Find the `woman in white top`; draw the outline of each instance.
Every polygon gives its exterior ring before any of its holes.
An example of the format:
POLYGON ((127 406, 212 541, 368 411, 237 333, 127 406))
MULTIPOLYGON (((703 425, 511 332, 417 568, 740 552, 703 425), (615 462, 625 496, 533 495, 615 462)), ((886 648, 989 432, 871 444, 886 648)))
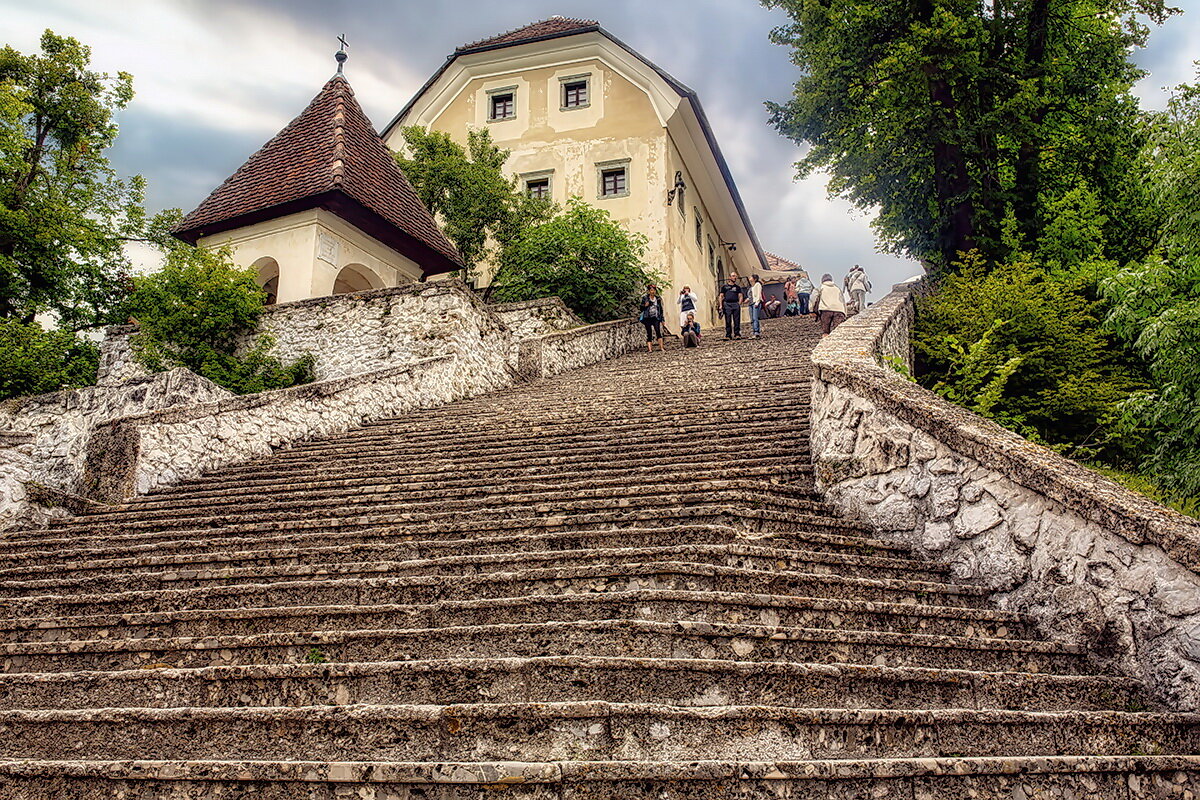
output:
POLYGON ((699 300, 697 295, 692 291, 690 287, 686 286, 681 290, 677 301, 680 307, 680 324, 681 330, 687 323, 687 315, 696 311, 699 305, 699 300))
POLYGON ((827 335, 841 323, 846 317, 846 309, 841 289, 834 284, 832 274, 823 274, 821 284, 814 292, 812 305, 813 311, 818 314, 823 335, 827 335))

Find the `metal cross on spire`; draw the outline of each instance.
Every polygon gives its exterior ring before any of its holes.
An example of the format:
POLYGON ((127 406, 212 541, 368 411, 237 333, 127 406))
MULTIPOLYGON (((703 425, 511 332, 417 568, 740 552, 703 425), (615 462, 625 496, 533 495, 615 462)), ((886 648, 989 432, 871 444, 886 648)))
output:
POLYGON ((338 62, 337 73, 342 75, 344 64, 348 57, 345 51, 348 46, 344 34, 340 34, 338 38, 340 45, 339 51, 335 54, 335 58, 338 62))

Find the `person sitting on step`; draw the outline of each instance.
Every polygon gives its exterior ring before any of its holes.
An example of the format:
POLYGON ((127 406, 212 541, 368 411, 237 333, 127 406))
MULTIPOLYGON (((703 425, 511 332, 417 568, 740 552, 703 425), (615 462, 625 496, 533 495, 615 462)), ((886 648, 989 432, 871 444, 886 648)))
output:
POLYGON ((699 323, 696 321, 694 313, 689 312, 687 315, 681 330, 681 342, 684 348, 690 348, 698 347, 701 339, 701 331, 699 323))

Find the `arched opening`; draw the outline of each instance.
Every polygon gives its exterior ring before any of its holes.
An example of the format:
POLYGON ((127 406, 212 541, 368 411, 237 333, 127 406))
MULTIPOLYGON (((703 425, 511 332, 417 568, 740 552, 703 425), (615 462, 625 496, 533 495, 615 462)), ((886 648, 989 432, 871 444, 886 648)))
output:
POLYGON ((279 264, 273 257, 264 257, 255 261, 252 266, 257 272, 257 284, 267 293, 266 304, 271 306, 277 302, 279 279, 279 264))
POLYGON ((351 264, 343 268, 338 274, 334 282, 333 294, 337 295, 380 288, 384 287, 383 283, 377 275, 366 267, 360 264, 351 264))

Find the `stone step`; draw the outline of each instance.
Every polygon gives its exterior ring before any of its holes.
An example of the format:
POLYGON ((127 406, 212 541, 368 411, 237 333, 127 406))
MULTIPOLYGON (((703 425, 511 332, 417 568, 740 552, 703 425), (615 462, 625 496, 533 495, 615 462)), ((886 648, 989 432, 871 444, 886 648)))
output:
POLYGON ((790 455, 773 457, 751 456, 733 463, 725 455, 718 458, 677 458, 672 455, 647 464, 643 458, 605 464, 590 458, 570 464, 555 458, 552 463, 522 467, 503 463, 486 466, 443 460, 435 468, 418 471, 412 464, 351 476, 331 471, 318 471, 312 467, 292 472, 283 481, 277 473, 239 476, 236 480, 219 473, 195 482, 185 482, 157 490, 129 504, 171 502, 173 498, 220 497, 238 493, 254 493, 327 488, 348 490, 394 485, 412 488, 444 487, 451 494, 466 494, 520 481, 557 481, 610 480, 616 482, 656 475, 676 474, 682 471, 714 478, 740 477, 786 483, 812 489, 812 465, 798 462, 790 455))
POLYGON ((693 761, 543 761, 399 762, 341 761, 54 761, 36 760, 0 761, 0 800, 117 797, 129 800, 202 797, 223 800, 252 796, 260 800, 340 800, 351 796, 395 800, 419 797, 440 800, 477 800, 499 793, 523 800, 693 800, 697 798, 793 798, 807 800, 955 800, 996 798, 1030 800, 1181 800, 1200 796, 1200 756, 1011 756, 986 758, 693 761))
POLYGON ((256 497, 231 498, 228 502, 212 499, 191 503, 175 503, 153 506, 137 505, 115 512, 90 514, 74 526, 62 526, 67 530, 83 529, 92 530, 105 525, 118 524, 124 529, 179 520, 243 519, 254 515, 280 519, 293 519, 328 513, 344 513, 366 508, 376 513, 397 512, 415 514, 429 509, 446 513, 485 513, 493 509, 551 506, 555 504, 587 502, 627 507, 635 503, 629 498, 675 498, 679 505, 693 504, 702 500, 758 500, 764 503, 781 503, 809 514, 835 516, 827 505, 814 499, 807 489, 747 480, 694 480, 686 483, 681 476, 662 482, 657 477, 643 479, 644 483, 589 487, 579 484, 564 487, 522 486, 503 487, 493 493, 456 496, 434 488, 409 491, 360 492, 350 496, 335 494, 317 497, 260 495, 256 497))
POLYGON ((5 673, 128 670, 159 663, 178 668, 325 661, 337 663, 445 659, 496 656, 584 655, 617 657, 633 653, 645 658, 685 658, 818 663, 1064 674, 1083 674, 1087 667, 1078 649, 1043 641, 970 639, 903 633, 724 624, 685 620, 670 622, 620 619, 361 630, 338 630, 234 636, 70 641, 0 645, 0 671, 5 673))
POLYGON ((43 642, 95 639, 238 635, 325 630, 350 630, 390 627, 427 627, 579 620, 642 619, 670 622, 683 619, 718 623, 861 630, 996 639, 1034 639, 1033 625, 1023 615, 986 608, 976 609, 915 604, 867 602, 846 599, 722 592, 667 590, 638 590, 574 595, 552 594, 446 601, 413 605, 241 607, 66 617, 34 617, 0 620, 0 642, 43 642))
POLYGON ((1200 715, 1111 712, 1031 712, 963 709, 895 710, 804 709, 791 707, 737 706, 698 709, 659 705, 592 701, 572 703, 344 706, 0 711, 0 758, 55 759, 73 751, 90 759, 285 759, 295 756, 299 742, 306 757, 319 760, 370 759, 403 761, 505 759, 532 752, 547 760, 667 760, 746 759, 770 753, 781 759, 849 759, 877 757, 882 743, 893 758, 1000 757, 1014 753, 1029 755, 1077 755, 1194 754, 1200 746, 1200 715))
POLYGON ((600 471, 530 470, 513 471, 497 469, 485 472, 474 472, 464 469, 419 476, 346 478, 306 482, 293 480, 283 483, 273 480, 237 481, 216 488, 188 491, 181 490, 151 494, 114 508, 124 510, 195 505, 210 500, 233 503, 268 495, 275 500, 292 496, 315 498, 336 496, 352 498, 365 494, 438 490, 451 497, 487 496, 527 488, 600 488, 669 481, 692 482, 702 473, 705 480, 736 480, 783 486, 796 493, 805 492, 814 500, 820 499, 811 483, 811 469, 782 466, 777 462, 760 466, 730 465, 726 462, 710 462, 702 464, 658 464, 600 471))
POLYGON ((855 578, 845 576, 764 571, 678 562, 660 562, 554 568, 465 576, 428 576, 393 578, 329 578, 182 589, 162 589, 104 594, 52 595, 0 599, 0 616, 7 618, 93 615, 244 606, 338 605, 387 603, 420 604, 436 601, 536 594, 576 594, 641 589, 666 589, 796 595, 979 608, 987 603, 987 591, 979 587, 932 582, 855 578))
POLYGON ((36 533, 33 537, 5 541, 0 563, 34 552, 39 556, 59 551, 63 558, 79 556, 85 552, 118 553, 146 544, 168 552, 177 552, 180 540, 200 540, 205 550, 219 547, 240 536, 264 540, 266 534, 284 531, 299 537, 301 531, 314 532, 317 538, 336 538, 342 533, 368 540, 372 537, 436 538, 440 535, 487 536, 506 532, 575 531, 658 525, 663 528, 691 524, 733 525, 742 530, 793 533, 805 537, 822 535, 839 537, 851 546, 868 551, 907 552, 905 548, 865 535, 864 525, 833 518, 735 505, 704 504, 683 508, 654 506, 644 500, 637 509, 606 508, 592 513, 564 513, 529 515, 533 509, 518 508, 507 516, 457 515, 435 515, 370 514, 204 525, 168 527, 162 530, 136 530, 124 533, 119 527, 94 533, 61 530, 36 533))
POLYGON ((430 553, 461 546, 464 552, 509 552, 515 547, 553 541, 565 548, 574 536, 581 546, 600 544, 654 545, 665 535, 677 536, 678 543, 729 541, 729 530, 736 539, 762 543, 766 539, 779 546, 902 559, 910 554, 906 547, 866 536, 853 524, 752 509, 708 506, 690 510, 683 524, 662 524, 657 511, 613 512, 567 517, 516 517, 486 522, 464 519, 418 524, 393 524, 364 517, 278 524, 273 522, 256 525, 105 537, 85 540, 55 532, 34 539, 7 543, 0 555, 0 564, 11 565, 67 563, 71 559, 106 559, 158 554, 201 554, 258 549, 305 548, 326 546, 357 547, 406 543, 430 553))
MULTIPOLYGON (((528 550, 497 553, 442 555, 424 558, 411 556, 412 546, 376 547, 368 554, 353 548, 298 550, 267 550, 84 561, 0 570, 0 596, 186 587, 322 577, 426 575, 461 575, 537 567, 664 560, 685 561, 770 571, 778 570, 944 582, 949 576, 949 566, 932 562, 796 550, 737 542, 729 531, 728 543, 528 550)), ((661 534, 658 541, 675 541, 667 534, 661 534)))
MULTIPOLYGON (((723 444, 714 441, 683 444, 650 460, 643 454, 630 451, 628 447, 597 448, 587 451, 557 449, 507 458, 479 459, 469 467, 483 466, 516 470, 536 467, 565 469, 585 464, 600 473, 611 467, 644 466, 648 463, 663 464, 686 464, 698 460, 743 463, 743 459, 760 462, 769 460, 811 471, 811 466, 791 451, 761 450, 747 454, 745 443, 723 444)), ((210 484, 258 478, 284 480, 297 477, 310 480, 321 477, 408 476, 461 470, 465 464, 452 453, 426 455, 401 462, 381 458, 369 450, 346 453, 343 457, 282 468, 274 460, 231 466, 209 476, 181 483, 181 488, 206 487, 210 484)))
POLYGON ((654 703, 685 707, 718 707, 726 705, 767 705, 798 708, 863 708, 918 709, 969 708, 1033 711, 1145 710, 1135 683, 1124 677, 976 671, 864 665, 572 655, 357 663, 295 663, 178 669, 157 664, 133 670, 0 674, 0 709, 82 709, 132 706, 161 708, 506 702, 568 702, 589 701, 654 703))
POLYGON ((761 414, 769 414, 771 422, 791 440, 808 428, 809 411, 790 404, 785 408, 760 406, 754 409, 706 409, 703 417, 693 412, 657 414, 651 416, 598 418, 576 412, 570 417, 539 422, 518 422, 508 431, 487 427, 455 426, 452 435, 441 425, 422 430, 413 426, 413 420, 405 420, 389 425, 368 425, 340 434, 303 442, 279 454, 302 455, 344 446, 359 447, 387 447, 406 446, 414 451, 426 449, 440 450, 460 445, 470 454, 499 447, 504 449, 543 445, 548 442, 566 443, 605 442, 635 436, 651 428, 655 431, 655 441, 673 441, 728 432, 729 422, 743 424, 761 414))

